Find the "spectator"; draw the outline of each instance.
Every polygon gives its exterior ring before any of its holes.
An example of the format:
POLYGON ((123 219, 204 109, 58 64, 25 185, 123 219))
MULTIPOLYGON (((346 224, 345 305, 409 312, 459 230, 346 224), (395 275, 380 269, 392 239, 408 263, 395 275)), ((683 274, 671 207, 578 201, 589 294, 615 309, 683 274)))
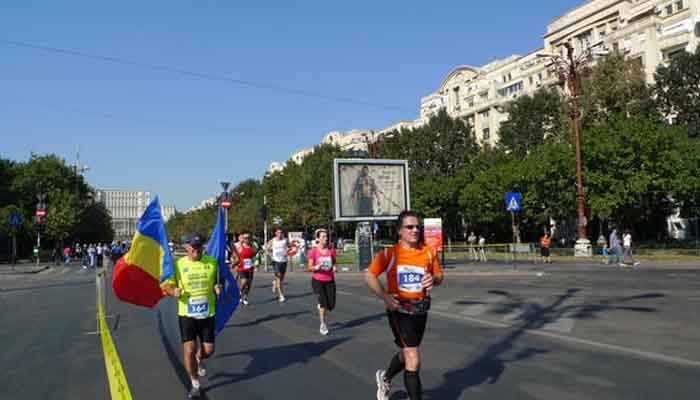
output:
POLYGON ((619 266, 624 266, 621 253, 620 242, 616 229, 612 229, 614 230, 610 233, 609 240, 610 250, 610 263, 618 263, 619 266))
POLYGON ((70 263, 71 259, 71 255, 72 251, 70 246, 67 245, 63 250, 64 260, 64 262, 66 265, 70 263))
POLYGON ((476 247, 477 242, 477 238, 474 232, 472 230, 467 240, 469 250, 470 260, 473 261, 477 261, 480 259, 479 258, 476 247))
POLYGON ((487 260, 485 252, 485 249, 486 239, 483 234, 480 234, 479 237, 478 241, 479 249, 478 247, 479 255, 479 261, 486 262, 487 260))
POLYGON ((623 235, 623 245, 624 249, 623 262, 622 260, 623 265, 627 263, 628 259, 632 266, 636 266, 640 264, 639 262, 635 261, 633 256, 632 249, 632 237, 631 232, 628 228, 623 235))

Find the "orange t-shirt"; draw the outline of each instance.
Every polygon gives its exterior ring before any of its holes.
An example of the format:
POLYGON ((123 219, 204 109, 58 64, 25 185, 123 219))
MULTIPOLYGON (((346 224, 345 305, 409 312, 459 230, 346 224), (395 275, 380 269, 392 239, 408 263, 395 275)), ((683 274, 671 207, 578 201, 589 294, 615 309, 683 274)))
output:
POLYGON ((540 240, 541 247, 543 247, 547 248, 550 246, 551 240, 549 237, 543 236, 540 240))
POLYGON ((426 245, 419 249, 409 249, 398 244, 393 247, 385 249, 375 256, 367 271, 378 277, 386 270, 387 278, 387 289, 388 293, 403 299, 421 299, 426 295, 421 287, 421 281, 426 271, 435 276, 442 276, 443 272, 435 250, 426 245))

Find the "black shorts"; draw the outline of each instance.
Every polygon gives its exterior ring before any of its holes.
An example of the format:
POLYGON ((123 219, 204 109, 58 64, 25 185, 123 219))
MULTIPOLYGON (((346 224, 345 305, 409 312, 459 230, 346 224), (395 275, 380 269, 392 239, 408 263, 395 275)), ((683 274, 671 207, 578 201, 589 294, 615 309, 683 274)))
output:
POLYGON ((279 278, 280 276, 285 274, 287 269, 287 262, 279 262, 273 261, 272 264, 274 275, 279 278))
POLYGON ((394 336, 396 345, 400 348, 411 347, 417 347, 421 344, 427 323, 427 314, 419 315, 413 315, 401 313, 397 311, 387 311, 388 321, 394 336))
POLYGON ((182 343, 196 340, 194 339, 199 339, 200 343, 214 343, 215 339, 214 331, 215 325, 215 318, 211 317, 203 319, 198 319, 185 316, 179 316, 179 323, 182 343))
POLYGON ((550 249, 547 247, 541 247, 541 256, 544 257, 549 257, 550 255, 550 249))
POLYGON ((254 271, 250 270, 252 271, 242 271, 238 272, 238 278, 247 280, 252 281, 254 276, 254 271))
POLYGON ((331 311, 335 308, 336 298, 336 286, 334 281, 330 281, 326 282, 317 280, 312 278, 312 286, 313 292, 317 295, 318 303, 324 308, 331 311))

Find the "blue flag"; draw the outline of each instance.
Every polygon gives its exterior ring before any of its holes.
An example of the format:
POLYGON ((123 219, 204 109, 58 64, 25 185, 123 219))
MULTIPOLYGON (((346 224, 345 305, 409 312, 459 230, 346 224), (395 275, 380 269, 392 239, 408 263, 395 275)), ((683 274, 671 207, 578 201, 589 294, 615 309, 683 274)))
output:
POLYGON ((215 336, 221 332, 239 304, 240 294, 237 284, 226 262, 225 256, 226 252, 226 239, 224 215, 220 206, 218 213, 217 224, 207 245, 206 254, 217 259, 220 279, 223 281, 223 290, 218 298, 216 303, 215 326, 215 336))

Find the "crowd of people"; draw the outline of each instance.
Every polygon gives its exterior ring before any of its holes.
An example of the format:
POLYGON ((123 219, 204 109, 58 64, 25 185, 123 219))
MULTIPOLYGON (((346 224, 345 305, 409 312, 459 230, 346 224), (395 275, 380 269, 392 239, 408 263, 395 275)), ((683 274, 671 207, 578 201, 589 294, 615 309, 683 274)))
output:
MULTIPOLYGON (((421 358, 419 349, 425 332, 433 287, 442 284, 443 274, 436 251, 425 244, 420 215, 406 210, 398 218, 398 243, 378 253, 370 265, 365 275, 366 282, 371 291, 384 303, 389 329, 392 333, 397 350, 384 369, 376 370, 375 377, 377 386, 376 399, 389 400, 392 379, 402 372, 409 400, 422 399, 422 387, 420 377, 421 358), (386 274, 386 287, 378 278, 386 274)), ((188 398, 200 398, 202 389, 200 378, 206 375, 205 360, 213 355, 215 350, 215 337, 214 330, 217 298, 222 289, 221 277, 216 273, 218 266, 217 260, 204 254, 204 238, 198 234, 191 234, 184 239, 187 255, 176 261, 174 277, 163 284, 164 293, 177 299, 179 324, 183 349, 184 365, 190 379, 188 398)), ((277 229, 273 238, 262 246, 258 246, 247 232, 237 234, 237 241, 229 246, 227 258, 231 269, 238 280, 241 305, 249 306, 253 280, 263 254, 270 256, 274 275, 271 291, 280 304, 285 302, 284 280, 290 255, 298 251, 297 246, 288 240, 281 229, 277 229)), ((337 262, 336 251, 331 244, 328 230, 321 228, 314 231, 314 243, 305 260, 306 269, 311 273, 310 284, 314 294, 319 320, 319 333, 324 336, 329 334, 328 314, 336 308, 336 282, 337 262)))
POLYGON ((115 241, 110 244, 104 243, 82 243, 76 242, 75 244, 65 246, 61 251, 57 248, 53 250, 52 258, 57 265, 62 261, 65 265, 75 262, 80 263, 83 269, 101 267, 105 265, 105 260, 110 259, 114 262, 127 252, 129 248, 128 242, 122 241, 115 241))

